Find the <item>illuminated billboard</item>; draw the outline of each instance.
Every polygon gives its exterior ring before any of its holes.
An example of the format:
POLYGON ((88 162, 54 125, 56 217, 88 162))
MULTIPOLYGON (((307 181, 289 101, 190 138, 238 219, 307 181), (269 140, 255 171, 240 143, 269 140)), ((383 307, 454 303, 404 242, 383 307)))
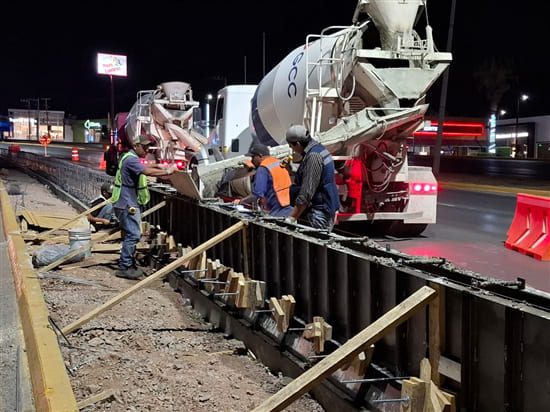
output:
POLYGON ((121 55, 106 54, 102 53, 97 53, 97 70, 98 74, 103 74, 113 76, 118 76, 127 77, 127 56, 121 55))

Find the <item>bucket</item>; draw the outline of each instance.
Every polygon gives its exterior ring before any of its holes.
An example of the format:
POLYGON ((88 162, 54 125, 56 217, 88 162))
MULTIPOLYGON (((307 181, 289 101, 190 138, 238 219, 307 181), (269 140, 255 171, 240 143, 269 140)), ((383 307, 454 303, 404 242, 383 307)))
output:
POLYGON ((91 241, 91 229, 88 227, 80 227, 78 228, 74 228, 69 230, 69 245, 71 250, 74 250, 84 246, 88 246, 84 254, 85 258, 91 256, 90 239, 91 241))

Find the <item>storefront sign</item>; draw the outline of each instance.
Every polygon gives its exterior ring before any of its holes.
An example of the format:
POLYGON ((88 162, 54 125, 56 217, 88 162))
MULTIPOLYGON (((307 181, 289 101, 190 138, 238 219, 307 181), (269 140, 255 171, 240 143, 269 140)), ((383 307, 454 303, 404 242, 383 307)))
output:
POLYGON ((101 129, 102 126, 101 123, 88 120, 86 120, 84 124, 84 127, 89 130, 90 129, 101 129))

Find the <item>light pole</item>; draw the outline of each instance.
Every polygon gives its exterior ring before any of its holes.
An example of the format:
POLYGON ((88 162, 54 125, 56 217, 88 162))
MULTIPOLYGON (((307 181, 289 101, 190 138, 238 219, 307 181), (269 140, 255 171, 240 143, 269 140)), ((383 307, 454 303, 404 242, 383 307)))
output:
POLYGON ((207 94, 206 98, 205 107, 205 121, 206 137, 209 137, 210 133, 210 102, 213 98, 212 94, 207 94))
POLYGON ((515 124, 514 143, 514 147, 515 153, 514 157, 517 157, 517 141, 518 133, 519 117, 520 105, 520 101, 523 102, 529 99, 529 97, 527 94, 519 93, 518 94, 516 102, 516 120, 515 124))

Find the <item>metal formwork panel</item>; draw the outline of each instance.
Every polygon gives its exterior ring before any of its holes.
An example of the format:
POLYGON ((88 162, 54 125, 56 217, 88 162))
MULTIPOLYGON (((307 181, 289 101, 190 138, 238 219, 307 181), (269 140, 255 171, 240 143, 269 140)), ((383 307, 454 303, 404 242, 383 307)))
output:
POLYGON ((329 295, 328 305, 329 305, 327 318, 329 323, 333 326, 333 332, 334 336, 343 336, 348 337, 352 336, 351 331, 350 318, 351 312, 357 310, 356 303, 350 295, 350 278, 348 262, 350 255, 343 253, 330 253, 331 258, 328 263, 328 271, 332 274, 329 279, 328 291, 329 295))
POLYGON ((476 315, 476 326, 472 325, 477 329, 477 342, 474 347, 472 366, 477 377, 477 384, 474 389, 474 410, 481 410, 485 411, 494 410, 495 406, 500 410, 504 410, 505 372, 505 308, 501 305, 481 299, 476 298, 474 304, 476 315))
POLYGON ((548 372, 550 369, 550 344, 549 319, 529 314, 524 314, 523 319, 523 333, 521 336, 521 344, 517 356, 521 356, 520 369, 520 375, 521 379, 517 381, 516 385, 520 388, 522 393, 516 396, 518 409, 527 412, 543 411, 549 409, 550 401, 550 375, 548 372))

